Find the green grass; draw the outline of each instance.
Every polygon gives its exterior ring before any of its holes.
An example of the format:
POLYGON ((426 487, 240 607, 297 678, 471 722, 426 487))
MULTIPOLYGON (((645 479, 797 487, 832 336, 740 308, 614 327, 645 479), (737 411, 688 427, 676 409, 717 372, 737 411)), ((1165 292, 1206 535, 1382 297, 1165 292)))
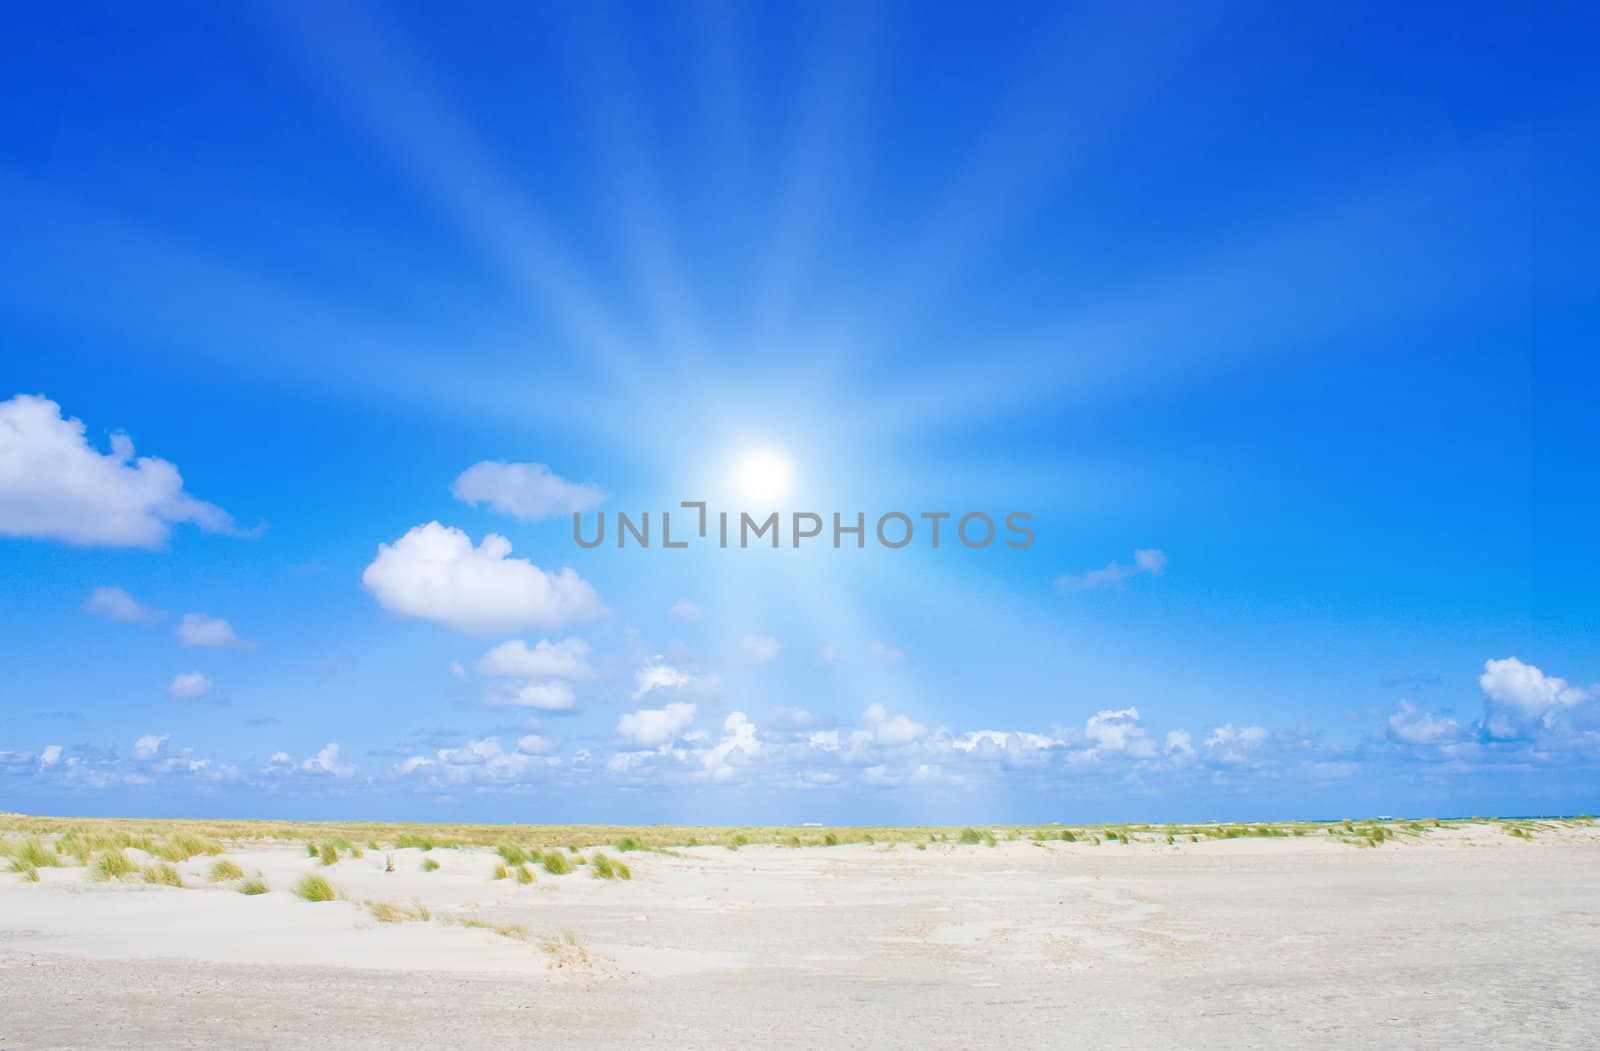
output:
POLYGON ((108 850, 95 857, 90 869, 90 878, 99 881, 121 880, 137 871, 134 865, 121 850, 108 850))
POLYGON ((336 889, 324 878, 318 875, 307 875, 298 882, 293 889, 295 895, 309 902, 323 902, 335 900, 338 896, 336 889))
POLYGON ((497 851, 507 866, 513 867, 524 864, 530 859, 527 852, 522 848, 513 844, 501 844, 497 847, 497 851))
POLYGON ((147 884, 163 885, 182 888, 184 884, 178 871, 172 864, 163 862, 144 865, 139 872, 147 884))
POLYGON ((561 850, 546 850, 540 860, 547 873, 554 875, 563 875, 571 873, 574 868, 573 860, 561 850))
POLYGON ((422 863, 422 871, 427 872, 437 871, 441 866, 440 862, 431 857, 424 857, 422 863))
POLYGON ((491 880, 503 880, 509 877, 509 873, 504 863, 496 864, 491 876, 491 880))
POLYGON ((532 870, 526 864, 516 866, 514 873, 518 884, 525 885, 535 882, 535 876, 532 870))
POLYGON ((628 835, 620 838, 615 845, 618 850, 622 852, 637 851, 644 851, 650 849, 645 843, 635 836, 628 835))
POLYGON ((631 880, 631 871, 627 865, 602 853, 595 852, 591 860, 592 875, 596 878, 631 880))
POLYGON ((266 881, 258 876, 244 881, 238 888, 240 893, 249 896, 261 895, 270 892, 270 887, 266 881))
POLYGON ((320 861, 323 866, 332 866, 338 863, 340 856, 337 847, 331 842, 324 842, 321 846, 319 852, 320 861))
POLYGON ((245 874, 241 867, 231 860, 225 859, 217 861, 211 868, 208 876, 212 882, 220 882, 235 879, 243 878, 245 874))
POLYGON ((60 866, 60 860, 58 852, 36 837, 28 837, 9 851, 13 861, 13 869, 17 871, 60 866))

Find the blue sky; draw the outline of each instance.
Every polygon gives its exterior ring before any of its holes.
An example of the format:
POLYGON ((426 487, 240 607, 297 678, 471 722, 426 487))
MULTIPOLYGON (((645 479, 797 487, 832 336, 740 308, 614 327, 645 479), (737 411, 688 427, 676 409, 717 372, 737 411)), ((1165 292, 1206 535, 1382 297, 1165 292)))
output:
POLYGON ((1593 35, 1560 14, 1414 6, 1017 7, 1001 14, 903 4, 778 7, 704 3, 600 7, 348 6, 335 16, 284 5, 12 12, 0 71, 0 497, 0 807, 37 812, 564 821, 1063 821, 1594 811, 1600 755, 1593 333, 1593 35), (579 548, 570 514, 656 513, 695 498, 721 508, 1031 514, 1031 547, 767 550, 579 548), (740 469, 759 450, 782 462, 791 483, 768 502, 740 469))

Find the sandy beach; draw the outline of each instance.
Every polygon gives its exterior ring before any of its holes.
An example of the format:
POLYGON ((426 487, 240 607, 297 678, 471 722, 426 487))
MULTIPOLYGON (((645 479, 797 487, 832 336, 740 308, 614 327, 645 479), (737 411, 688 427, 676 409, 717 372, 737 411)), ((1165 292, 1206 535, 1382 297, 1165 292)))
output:
MULTIPOLYGON (((174 863, 182 888, 137 875, 96 880, 94 858, 0 877, 0 1048, 193 1046, 338 1048, 481 1044, 553 1036, 618 1047, 962 1047, 1593 1046, 1600 1022, 1589 1001, 1600 970, 1600 829, 1580 822, 1539 826, 1529 839, 1492 823, 1462 823, 1366 846, 1332 834, 1088 841, 1000 833, 993 845, 918 840, 795 847, 760 842, 626 851, 578 847, 573 873, 554 875, 537 861, 511 866, 491 846, 358 848, 325 865, 302 841, 242 841, 174 863), (309 875, 326 878, 338 899, 306 902, 291 890, 309 875), (626 863, 632 878, 593 878, 596 853, 626 863), (240 878, 211 878, 221 860, 271 889, 245 895, 240 878)), ((136 846, 121 852, 137 864, 161 863, 136 846)))

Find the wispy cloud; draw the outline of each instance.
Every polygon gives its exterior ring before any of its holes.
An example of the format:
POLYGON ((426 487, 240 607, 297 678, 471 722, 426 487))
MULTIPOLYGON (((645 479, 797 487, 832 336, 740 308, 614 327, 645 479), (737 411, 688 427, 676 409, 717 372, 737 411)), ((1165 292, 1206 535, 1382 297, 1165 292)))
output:
POLYGON ((1056 578, 1057 589, 1064 593, 1074 593, 1119 586, 1136 576, 1143 574, 1158 576, 1165 570, 1167 560, 1165 555, 1160 549, 1137 549, 1131 566, 1117 561, 1110 562, 1106 566, 1079 574, 1065 574, 1056 578))
POLYGON ((535 521, 587 511, 604 501, 605 495, 594 482, 573 483, 555 474, 544 464, 483 461, 467 469, 452 483, 451 492, 455 498, 474 507, 485 503, 494 511, 526 521, 535 521))

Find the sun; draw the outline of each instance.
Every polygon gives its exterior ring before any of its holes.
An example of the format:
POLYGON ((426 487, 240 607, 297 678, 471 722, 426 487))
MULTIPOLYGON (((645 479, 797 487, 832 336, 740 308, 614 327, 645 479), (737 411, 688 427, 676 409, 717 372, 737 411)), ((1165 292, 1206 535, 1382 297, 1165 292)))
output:
POLYGON ((788 457, 775 448, 762 447, 749 450, 740 455, 733 464, 733 479, 735 490, 740 498, 751 502, 756 509, 767 510, 774 509, 790 494, 794 479, 793 466, 788 457))

